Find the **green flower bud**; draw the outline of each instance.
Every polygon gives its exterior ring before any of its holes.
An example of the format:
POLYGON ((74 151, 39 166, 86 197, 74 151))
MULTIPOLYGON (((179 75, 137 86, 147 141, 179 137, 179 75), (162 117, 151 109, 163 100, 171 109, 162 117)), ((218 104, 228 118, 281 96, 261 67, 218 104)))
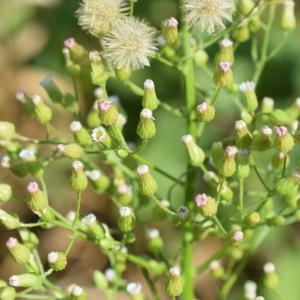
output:
POLYGON ((145 108, 141 111, 140 116, 140 120, 137 129, 137 133, 140 138, 144 140, 148 140, 154 137, 156 133, 156 128, 151 109, 145 108))
POLYGON ((201 49, 199 50, 197 50, 194 54, 194 61, 196 65, 200 66, 204 66, 207 62, 209 58, 207 52, 201 49))
POLYGON ((288 31, 292 30, 296 28, 296 24, 295 9, 295 4, 293 0, 284 0, 282 6, 283 4, 281 19, 281 29, 287 31, 288 31))
POLYGON ((215 115, 215 108, 211 105, 205 102, 203 102, 197 106, 197 116, 201 122, 209 122, 214 119, 215 115))
POLYGON ((185 146, 189 157, 189 161, 191 165, 195 166, 199 166, 204 162, 205 158, 205 154, 203 150, 196 144, 192 136, 193 135, 184 135, 182 138, 182 140, 185 146))
POLYGON ((264 126, 260 131, 259 133, 254 135, 252 146, 252 149, 256 151, 265 151, 271 148, 272 146, 272 130, 270 127, 266 126, 264 126))
POLYGON ((218 65, 215 71, 214 76, 214 82, 217 86, 224 87, 228 87, 232 85, 233 81, 233 74, 231 68, 231 63, 227 61, 221 61, 218 65))
POLYGON ((61 144, 57 145, 57 149, 58 153, 72 159, 77 159, 81 157, 83 155, 84 151, 82 147, 79 144, 73 143, 69 144, 65 144, 67 145, 61 144))
POLYGON ((33 95, 32 97, 32 101, 34 105, 35 109, 34 112, 35 110, 34 116, 39 123, 44 124, 49 123, 52 118, 52 111, 49 106, 48 106, 43 102, 41 97, 38 95, 33 95))
POLYGON ((44 192, 39 189, 39 186, 37 182, 30 182, 27 188, 28 192, 29 192, 28 205, 31 210, 36 214, 39 216, 42 216, 46 208, 48 208, 49 204, 48 205, 48 200, 44 192))
POLYGON ((94 128, 91 135, 94 142, 99 143, 100 143, 106 147, 104 148, 106 148, 110 149, 112 146, 112 142, 111 138, 108 134, 105 128, 101 126, 100 127, 94 128))
POLYGON ((242 179, 247 178, 250 174, 250 153, 248 149, 240 149, 238 155, 238 168, 237 173, 239 178, 242 179))
POLYGON ((257 212, 253 212, 248 215, 247 215, 245 219, 246 219, 246 224, 251 227, 253 227, 258 224, 259 224, 259 223, 261 219, 260 214, 257 212))
POLYGON ((8 213, 5 211, 1 209, 0 210, 0 222, 6 229, 11 230, 18 228, 20 226, 20 222, 18 216, 14 214, 8 213))
POLYGON ((181 275, 181 273, 179 267, 172 267, 169 271, 169 276, 168 280, 166 284, 166 289, 169 296, 174 297, 180 296, 183 292, 183 281, 181 275))
POLYGON ((88 65, 89 59, 87 50, 81 45, 76 42, 74 38, 69 38, 64 41, 64 45, 70 52, 70 57, 72 61, 76 64, 83 65, 88 65))
POLYGON ((0 299, 7 300, 15 300, 17 296, 16 290, 14 288, 10 287, 2 287, 4 288, 0 288, 0 299))
POLYGON ((232 35, 234 39, 237 43, 243 43, 249 40, 250 36, 250 33, 248 25, 248 22, 245 18, 244 21, 240 23, 240 25, 234 29, 232 35))
POLYGON ((224 183, 221 190, 221 194, 222 204, 225 205, 230 205, 232 203, 233 197, 234 195, 232 190, 225 181, 224 183))
POLYGON ((67 265, 67 260, 66 255, 62 252, 50 252, 47 257, 48 258, 48 262, 51 268, 55 271, 61 271, 65 269, 67 265))
POLYGON ((274 108, 274 101, 273 99, 268 97, 264 97, 262 101, 261 110, 262 113, 268 114, 273 112, 274 108))
POLYGON ((70 129, 73 133, 76 142, 82 146, 90 146, 92 143, 92 138, 90 134, 82 125, 79 121, 73 121, 70 125, 70 129))
POLYGON ((249 24, 249 28, 252 33, 254 33, 258 32, 261 28, 262 23, 260 19, 260 14, 258 8, 256 7, 253 11, 252 15, 250 17, 249 24))
POLYGON ((245 121, 248 125, 252 123, 253 119, 253 117, 248 112, 244 111, 241 113, 241 119, 245 121))
POLYGON ((147 196, 151 196, 155 194, 157 190, 157 184, 155 180, 150 173, 149 168, 148 166, 144 165, 140 165, 137 169, 137 171, 139 179, 139 185, 140 191, 143 195, 147 196))
POLYGON ((62 93, 50 75, 47 76, 39 83, 43 86, 51 100, 55 103, 60 103, 63 97, 63 95, 62 93))
POLYGON ((240 89, 243 94, 244 94, 246 102, 246 106, 248 110, 250 113, 254 113, 258 106, 258 102, 257 97, 255 91, 255 83, 253 82, 248 82, 250 81, 240 84, 240 89))
POLYGON ((278 126, 280 127, 276 127, 276 136, 275 145, 276 149, 280 152, 287 153, 293 149, 294 145, 294 140, 292 136, 288 133, 288 129, 287 128, 283 126, 278 126))
POLYGON ((71 183, 72 187, 74 191, 79 192, 83 191, 87 188, 88 184, 88 180, 87 177, 84 172, 84 166, 82 162, 78 161, 74 161, 72 166, 71 183))
POLYGON ((242 120, 239 120, 235 122, 235 127, 237 134, 238 137, 241 138, 242 138, 249 134, 246 122, 242 120))
POLYGON ((10 140, 15 137, 16 132, 14 124, 10 123, 11 122, 0 121, 0 140, 10 140))
POLYGON ((156 95, 155 86, 153 81, 149 79, 147 79, 144 83, 144 94, 143 98, 142 103, 143 108, 146 108, 153 111, 157 109, 159 102, 156 95))
POLYGON ((199 194, 195 197, 195 201, 196 205, 200 210, 201 214, 205 217, 212 217, 216 215, 217 213, 218 208, 218 204, 214 198, 210 197, 205 194, 199 194))
POLYGON ((10 200, 12 196, 12 189, 10 185, 4 183, 0 183, 0 202, 3 201, 1 202, 6 202, 10 200))
POLYGON ((165 40, 167 44, 175 44, 178 38, 178 21, 173 17, 169 19, 168 19, 163 22, 163 26, 162 33, 165 40))
POLYGON ((70 51, 68 48, 64 48, 63 50, 63 54, 65 59, 65 65, 66 71, 69 76, 74 79, 75 78, 79 76, 81 72, 81 68, 79 64, 77 64, 72 61, 70 55, 71 57, 70 51))
POLYGON ((214 142, 212 145, 211 153, 212 159, 214 166, 218 166, 222 160, 224 155, 224 151, 222 142, 214 142))
POLYGON ((278 287, 279 283, 279 279, 276 273, 276 269, 274 264, 270 262, 269 262, 265 264, 263 269, 264 269, 265 276, 263 281, 266 288, 271 289, 275 289, 278 287))
POLYGON ((123 67, 125 68, 115 69, 115 73, 117 78, 122 81, 125 81, 129 79, 132 73, 132 71, 130 67, 123 67))
POLYGON ((91 75, 92 83, 95 85, 100 85, 104 83, 109 77, 109 73, 106 69, 104 65, 101 57, 99 52, 95 51, 93 51, 89 53, 89 58, 91 66, 91 75))
POLYGON ((68 287, 68 291, 71 297, 70 300, 87 300, 87 295, 85 290, 79 286, 77 285, 72 285, 68 287))
POLYGON ((117 194, 117 198, 118 202, 122 205, 127 205, 131 202, 132 202, 133 195, 132 194, 132 190, 131 186, 129 186, 125 183, 121 183, 116 186, 117 194))
POLYGON ((22 105, 22 107, 25 112, 29 117, 33 117, 34 115, 34 106, 29 96, 23 91, 18 91, 16 94, 16 98, 18 102, 22 105))
POLYGON ((93 272, 93 281, 97 288, 102 291, 107 289, 108 287, 108 282, 104 274, 101 272, 97 270, 93 272))
POLYGON ((90 128, 94 128, 100 126, 101 124, 101 120, 99 119, 98 112, 98 105, 97 107, 98 100, 96 100, 91 110, 88 112, 87 117, 87 123, 90 128))
POLYGON ((224 39, 219 42, 219 50, 216 56, 215 60, 215 64, 218 65, 219 65, 220 62, 225 61, 229 62, 231 65, 235 62, 234 61, 233 42, 231 40, 227 39, 224 39))
POLYGON ((229 147, 226 147, 224 156, 218 167, 219 174, 223 177, 231 177, 236 171, 236 166, 235 157, 238 152, 238 150, 236 147, 232 146, 227 146, 229 147))
POLYGON ((290 123, 290 119, 289 116, 286 111, 284 111, 280 109, 275 109, 272 114, 271 116, 272 122, 277 124, 280 125, 284 125, 284 126, 289 124, 290 123))
POLYGON ((283 226, 285 223, 285 218, 282 216, 272 216, 274 217, 267 218, 267 220, 266 221, 269 226, 280 227, 278 226, 283 226))
POLYGON ((282 152, 278 152, 274 154, 272 158, 272 167, 275 169, 282 169, 284 165, 285 159, 287 160, 287 166, 289 163, 289 159, 288 155, 282 152))
POLYGON ((161 238, 159 230, 155 228, 154 228, 147 230, 148 247, 149 251, 155 255, 158 255, 162 251, 164 244, 162 238, 161 238))
POLYGON ((20 244, 16 238, 10 237, 6 243, 6 246, 10 253, 18 264, 20 264, 25 265, 29 263, 31 254, 30 249, 25 246, 22 244, 20 244))
POLYGON ((219 279, 223 279, 225 274, 225 271, 223 267, 219 261, 214 260, 210 263, 209 267, 211 271, 214 278, 219 279))
POLYGON ((130 296, 130 299, 133 300, 145 300, 145 298, 142 292, 142 285, 140 283, 136 282, 131 282, 127 284, 126 289, 126 290, 130 296))
POLYGON ((236 261, 240 260, 243 256, 243 250, 239 247, 231 246, 228 251, 228 253, 229 257, 236 261))
POLYGON ((108 100, 103 100, 98 103, 98 109, 99 117, 103 125, 107 126, 111 126, 115 124, 118 120, 118 111, 115 105, 113 105, 112 101, 108 100))
POLYGON ((19 232, 21 238, 25 246, 29 248, 30 249, 36 249, 39 243, 38 237, 32 232, 26 229, 20 229, 19 232))
POLYGON ((148 265, 147 267, 150 272, 152 272, 157 275, 162 275, 165 271, 166 267, 164 263, 155 261, 156 260, 150 260, 148 261, 148 265))
POLYGON ((135 225, 135 216, 131 208, 129 207, 121 207, 119 211, 120 216, 118 220, 118 224, 120 229, 124 232, 128 232, 132 231, 135 225))
POLYGON ((239 245, 243 242, 244 238, 244 234, 243 231, 239 230, 233 230, 231 233, 230 237, 231 241, 231 242, 234 246, 238 246, 239 245))
POLYGON ((73 114, 78 114, 79 108, 78 103, 75 97, 75 96, 68 92, 63 95, 62 103, 64 108, 69 112, 73 114))
POLYGON ((85 173, 89 180, 91 184, 97 192, 102 192, 106 190, 109 186, 110 182, 109 177, 104 174, 99 170, 95 169, 96 170, 87 170, 85 173))
POLYGON ((239 0, 238 8, 239 12, 245 15, 249 14, 250 11, 254 8, 255 4, 252 0, 241 0, 240 2, 239 0))
POLYGON ((94 214, 90 213, 83 218, 81 222, 85 226, 86 230, 87 231, 93 233, 94 236, 98 239, 100 239, 104 237, 105 235, 105 231, 102 225, 98 222, 96 217, 94 214))

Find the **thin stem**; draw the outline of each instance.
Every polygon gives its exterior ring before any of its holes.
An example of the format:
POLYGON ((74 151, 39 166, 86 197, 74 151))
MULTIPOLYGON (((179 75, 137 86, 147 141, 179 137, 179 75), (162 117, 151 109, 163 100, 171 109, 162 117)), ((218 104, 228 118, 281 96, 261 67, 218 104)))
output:
POLYGON ((171 210, 161 204, 161 201, 159 199, 158 200, 156 196, 154 196, 150 197, 154 200, 158 207, 159 207, 164 211, 171 216, 176 216, 177 214, 171 210))
POLYGON ((287 154, 285 154, 283 166, 281 178, 283 178, 285 176, 287 164, 287 154))
POLYGON ((74 220, 72 226, 74 226, 76 224, 80 217, 80 213, 81 201, 81 196, 82 192, 78 192, 77 194, 76 207, 76 212, 74 220))
POLYGON ((240 216, 240 220, 243 221, 244 207, 244 180, 245 179, 241 178, 239 180, 239 204, 240 216))
POLYGON ((270 192, 271 191, 263 178, 260 173, 256 165, 253 165, 253 168, 258 178, 267 191, 268 192, 270 192))
POLYGON ((152 293, 153 297, 154 300, 160 300, 160 296, 159 295, 156 287, 153 280, 150 276, 149 272, 145 268, 141 268, 141 271, 150 289, 152 293))
POLYGON ((225 238, 227 235, 227 233, 225 229, 220 221, 217 216, 214 216, 213 219, 216 225, 220 230, 221 232, 224 236, 225 238))

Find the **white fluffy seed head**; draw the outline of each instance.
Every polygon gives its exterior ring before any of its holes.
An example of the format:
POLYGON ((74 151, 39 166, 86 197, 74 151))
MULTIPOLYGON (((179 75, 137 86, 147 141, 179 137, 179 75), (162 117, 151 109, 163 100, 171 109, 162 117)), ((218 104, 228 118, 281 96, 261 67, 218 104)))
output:
POLYGON ((112 62, 115 68, 120 69, 139 69, 150 65, 150 59, 154 56, 157 49, 155 44, 156 30, 145 23, 134 18, 126 18, 116 22, 111 31, 110 34, 103 39, 104 55, 105 58, 112 62))
POLYGON ((132 215, 133 215, 132 209, 129 207, 122 207, 119 209, 119 213, 121 217, 128 217, 132 215))
POLYGON ((142 285, 140 283, 136 282, 131 282, 129 283, 128 283, 126 288, 127 292, 131 295, 136 295, 141 293, 142 289, 142 285))
POLYGON ((154 82, 150 79, 147 79, 144 83, 144 88, 150 90, 155 88, 154 82))
POLYGON ((50 252, 47 257, 49 263, 52 264, 56 263, 58 261, 59 257, 59 256, 58 252, 52 251, 54 252, 50 252))
POLYGON ((250 81, 247 81, 240 84, 240 90, 243 92, 250 92, 254 91, 256 86, 254 82, 250 81))
POLYGON ((80 129, 81 131, 82 125, 79 121, 73 121, 70 125, 70 130, 73 132, 78 132, 80 129))
POLYGON ((9 280, 9 285, 13 287, 18 287, 20 282, 19 277, 20 276, 14 275, 10 277, 9 280))
POLYGON ((140 165, 139 167, 138 165, 137 172, 139 175, 143 175, 147 173, 149 173, 149 167, 146 165, 140 165))
POLYGON ((234 0, 185 0, 184 7, 186 11, 186 19, 190 26, 195 26, 199 27, 201 31, 205 31, 209 34, 212 34, 222 30, 225 28, 225 22, 232 22, 235 5, 234 0))
POLYGON ((169 269, 169 271, 170 275, 175 277, 179 277, 181 274, 180 268, 177 266, 175 266, 169 269))
POLYGON ((267 262, 264 266, 263 268, 264 272, 268 274, 269 273, 273 273, 277 270, 276 269, 275 265, 271 262, 267 262))
POLYGON ((182 136, 182 141, 184 144, 188 144, 193 141, 193 139, 192 135, 186 135, 182 136))
POLYGON ((82 223, 87 226, 91 226, 95 224, 97 221, 97 220, 96 216, 92 213, 89 214, 82 218, 82 223))
POLYGON ((141 111, 140 116, 141 118, 146 119, 153 119, 153 114, 151 110, 147 108, 145 108, 141 111))

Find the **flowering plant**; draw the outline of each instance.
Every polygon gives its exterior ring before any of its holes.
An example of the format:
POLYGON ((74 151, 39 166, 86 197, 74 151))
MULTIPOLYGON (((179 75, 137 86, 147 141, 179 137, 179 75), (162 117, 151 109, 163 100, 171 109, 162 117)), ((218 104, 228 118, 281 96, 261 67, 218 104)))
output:
MULTIPOLYGON (((180 3, 180 21, 172 17, 163 21, 160 32, 145 21, 134 17, 134 10, 137 0, 83 0, 77 12, 79 25, 100 41, 99 49, 90 51, 73 38, 65 39, 63 52, 66 70, 74 86, 74 94, 62 92, 50 76, 40 82, 48 94, 51 105, 38 95, 29 95, 25 92, 18 92, 16 97, 26 114, 45 128, 47 138, 40 140, 18 134, 13 123, 0 121, 0 144, 6 153, 1 160, 2 167, 10 169, 17 177, 25 177, 27 181, 27 204, 38 220, 32 223, 23 223, 15 213, 0 208, 0 221, 7 230, 17 230, 19 238, 9 237, 6 246, 14 260, 24 268, 24 273, 9 277, 9 284, 0 280, 0 298, 5 300, 24 299, 60 299, 83 300, 89 298, 84 288, 72 283, 66 290, 53 281, 51 275, 65 269, 68 264, 68 257, 76 239, 82 238, 98 246, 100 251, 108 257, 111 267, 104 272, 96 269, 93 275, 95 285, 109 299, 118 299, 119 293, 125 291, 132 300, 162 299, 166 293, 172 299, 192 300, 196 298, 194 281, 204 270, 210 269, 213 277, 220 282, 219 299, 230 299, 232 289, 250 256, 254 253, 271 228, 287 225, 300 219, 298 210, 300 171, 290 160, 290 155, 300 141, 298 122, 300 111, 300 98, 284 110, 275 108, 274 100, 266 97, 261 100, 255 91, 265 65, 282 49, 290 31, 295 28, 294 1, 290 0, 221 0, 185 0, 180 3), (142 152, 160 129, 156 123, 155 114, 158 108, 186 121, 186 133, 182 138, 182 145, 186 150, 186 171, 180 177, 145 159, 142 152), (132 73, 151 65, 152 60, 174 69, 182 76, 184 82, 185 106, 178 107, 168 104, 158 97, 154 80, 146 79, 142 88, 132 80, 132 73), (52 161, 70 159, 70 187, 76 195, 74 210, 65 216, 52 206, 44 176, 52 161), (241 112, 232 134, 223 140, 215 140, 207 149, 201 143, 202 134, 221 114, 216 105, 221 92, 227 93, 241 112), (118 80, 141 98, 141 110, 136 132, 140 142, 132 146, 126 139, 123 129, 127 121, 126 108, 107 92, 111 79, 118 80), (118 214, 116 227, 106 225, 93 214, 82 216, 81 205, 85 198, 85 191, 90 185, 97 194, 106 193, 114 204, 118 214), (39 241, 33 230, 36 226, 46 230, 57 226, 71 232, 67 248, 62 251, 50 249, 45 266, 37 250, 39 241), (252 40, 251 58, 255 67, 253 75, 247 82, 238 82, 234 75, 235 57, 240 45, 252 40), (163 240, 158 229, 153 228, 152 220, 166 222, 169 226, 175 228, 181 236, 182 243, 173 256, 164 256, 164 248, 169 241, 163 240), (213 253, 202 265, 193 266, 193 247, 208 237, 219 239, 223 246, 217 253, 213 253), (68 139, 60 134, 52 124, 54 104, 62 107, 74 117, 69 127, 73 138, 68 139), (83 77, 95 88, 95 102, 87 114, 82 109, 78 88, 83 77), (128 281, 123 275, 129 262, 141 268, 152 296, 146 294, 141 283, 128 281), (148 253, 137 253, 134 247, 138 239, 135 229, 145 227, 148 253), (283 37, 275 48, 270 47, 270 32, 278 15, 283 37), (161 198, 156 173, 170 180, 168 200, 161 198), (172 192, 177 187, 184 188, 186 196, 177 208, 172 200, 172 192), (211 84, 208 89, 197 82, 196 69, 203 70, 211 84), (247 182, 254 175, 266 191, 262 193, 257 187, 248 187, 247 182), (152 222, 145 221, 140 212, 146 202, 152 222), (219 47, 214 57, 209 57, 206 50, 215 44, 219 47), (164 279, 166 289, 160 291, 157 282, 160 277, 164 279), (262 154, 265 161, 258 160, 262 154)), ((239 299, 258 300, 265 299, 260 294, 265 290, 275 290, 279 284, 274 263, 267 262, 263 268, 264 274, 263 287, 249 280, 239 299)), ((5 203, 16 196, 8 183, 0 183, 0 200, 5 203)))

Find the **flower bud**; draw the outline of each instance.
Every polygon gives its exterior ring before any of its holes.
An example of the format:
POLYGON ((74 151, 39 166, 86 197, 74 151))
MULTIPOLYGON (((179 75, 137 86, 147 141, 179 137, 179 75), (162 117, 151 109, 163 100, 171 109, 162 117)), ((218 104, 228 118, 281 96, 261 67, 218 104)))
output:
POLYGON ((112 142, 111 138, 108 134, 105 128, 101 126, 100 127, 94 128, 92 131, 92 135, 91 135, 94 142, 103 144, 108 149, 112 147, 112 142))
POLYGON ((169 296, 174 297, 180 296, 182 294, 183 290, 183 281, 181 275, 180 268, 176 266, 177 267, 172 267, 169 271, 169 277, 166 285, 166 289, 169 296))
POLYGON ((142 292, 142 285, 140 283, 136 282, 131 282, 127 284, 126 289, 126 290, 130 296, 130 299, 133 300, 144 300, 145 298, 142 292))
POLYGON ((98 103, 98 110, 99 118, 104 126, 110 126, 115 125, 118 119, 118 111, 115 105, 109 100, 103 100, 98 103))
POLYGON ((42 98, 38 95, 34 95, 32 96, 32 100, 34 107, 34 116, 39 123, 44 124, 49 123, 52 118, 52 111, 50 107, 43 102, 42 98))
POLYGON ((189 157, 189 161, 191 165, 195 166, 199 166, 204 162, 205 158, 205 154, 203 150, 196 144, 192 136, 193 135, 184 135, 182 138, 182 140, 185 146, 189 157))
POLYGON ((104 83, 108 79, 109 75, 109 74, 106 70, 99 52, 95 51, 93 51, 89 53, 89 57, 91 68, 91 75, 92 83, 95 85, 100 85, 104 83))
POLYGON ((18 228, 20 226, 20 222, 18 216, 14 214, 7 213, 7 212, 1 209, 0 210, 0 222, 6 229, 11 230, 18 228))
POLYGON ((82 218, 82 223, 86 228, 86 230, 94 234, 94 236, 98 239, 100 239, 104 237, 105 236, 105 232, 103 226, 101 226, 97 220, 96 216, 93 214, 91 213, 82 218))
POLYGON ((123 68, 115 69, 115 74, 117 78, 118 79, 122 81, 125 81, 129 79, 132 73, 132 71, 130 67, 125 67, 123 68))
POLYGON ((243 43, 249 40, 250 36, 250 32, 249 30, 248 23, 247 19, 244 19, 233 31, 232 35, 234 39, 237 43, 243 43))
POLYGON ((222 142, 215 142, 212 144, 211 155, 214 166, 218 166, 222 159, 224 154, 224 151, 222 142))
POLYGON ((29 96, 23 91, 18 91, 15 96, 17 101, 21 104, 23 109, 25 112, 29 117, 33 117, 34 115, 34 106, 29 96))
POLYGON ((275 145, 276 149, 280 152, 287 153, 293 149, 294 145, 294 140, 291 134, 290 135, 287 128, 283 126, 278 126, 280 127, 276 127, 276 134, 275 145))
POLYGON ((202 49, 199 50, 197 50, 194 54, 194 58, 193 56, 195 64, 199 66, 204 66, 207 62, 209 58, 207 52, 202 49))
POLYGON ((250 174, 250 153, 248 149, 240 149, 238 155, 238 168, 237 173, 239 178, 242 179, 247 178, 250 174))
POLYGON ((251 227, 253 227, 258 224, 259 224, 260 220, 261 220, 260 215, 258 212, 254 212, 250 213, 250 214, 246 216, 246 224, 251 227))
POLYGON ((18 264, 20 264, 25 265, 29 263, 31 254, 30 250, 25 246, 22 244, 20 244, 16 238, 10 237, 6 243, 6 246, 10 253, 18 264))
POLYGON ((10 162, 10 157, 7 155, 3 155, 5 156, 0 157, 0 166, 3 168, 9 168, 11 167, 10 162))
POLYGON ((100 290, 106 290, 108 287, 108 282, 104 274, 101 272, 97 270, 93 272, 93 281, 96 287, 100 290))
POLYGON ((240 84, 240 89, 242 93, 243 93, 246 101, 246 105, 247 109, 251 114, 254 113, 258 106, 258 102, 257 97, 255 91, 255 83, 253 82, 248 82, 250 81, 240 84))
POLYGON ((245 298, 248 300, 254 300, 256 299, 257 285, 255 282, 251 281, 246 281, 244 286, 245 294, 245 298))
POLYGON ((260 151, 265 151, 271 148, 272 146, 272 133, 273 133, 271 128, 267 126, 264 126, 260 131, 259 133, 254 135, 252 146, 253 150, 260 151))
POLYGON ((175 44, 178 38, 178 21, 173 17, 169 19, 168 19, 163 22, 163 26, 162 33, 165 40, 167 44, 175 44))
POLYGON ((240 1, 239 2, 238 9, 241 14, 245 15, 249 14, 250 11, 254 8, 255 4, 253 1, 254 0, 242 0, 240 1))
POLYGON ((62 101, 63 95, 62 93, 56 84, 53 80, 53 78, 49 75, 47 76, 39 83, 43 86, 51 100, 55 103, 59 103, 62 101))
POLYGON ((160 236, 159 230, 155 228, 152 228, 147 231, 148 244, 148 248, 154 255, 158 255, 162 250, 164 245, 163 242, 162 238, 160 236))
POLYGON ((273 123, 277 123, 278 125, 282 125, 286 126, 290 123, 290 119, 289 114, 285 111, 280 109, 276 109, 272 112, 271 117, 271 119, 273 123))
POLYGON ((235 157, 238 152, 238 150, 236 147, 232 146, 228 146, 227 148, 226 146, 225 152, 223 158, 218 167, 219 174, 224 177, 231 177, 236 171, 236 166, 235 157))
POLYGON ((215 60, 215 64, 218 65, 220 62, 225 61, 230 62, 228 63, 233 64, 234 60, 233 46, 233 42, 229 39, 224 39, 219 42, 219 50, 216 56, 215 60))
POLYGON ((81 72, 81 68, 79 64, 74 63, 71 59, 70 51, 68 48, 64 48, 63 50, 63 54, 65 59, 65 65, 66 71, 69 76, 74 79, 75 78, 79 76, 81 72))
POLYGON ((97 192, 102 192, 106 190, 109 186, 110 182, 109 178, 99 170, 95 169, 96 170, 89 170, 85 171, 85 174, 89 180, 91 184, 97 192))
POLYGON ((0 202, 6 202, 10 200, 12 196, 12 189, 10 185, 4 183, 0 183, 0 202))
POLYGON ((73 133, 76 142, 82 146, 90 146, 92 143, 92 139, 88 131, 88 130, 85 129, 79 121, 73 121, 70 125, 70 129, 73 133))
POLYGON ((143 98, 142 103, 143 108, 146 108, 153 111, 157 109, 159 102, 156 95, 155 86, 153 81, 149 79, 147 79, 144 83, 144 94, 143 98))
POLYGON ((66 255, 62 252, 50 252, 47 257, 48 258, 48 262, 51 268, 55 271, 61 271, 65 269, 67 265, 67 260, 66 255))
POLYGON ((85 290, 84 289, 77 285, 71 285, 68 289, 69 292, 71 297, 70 300, 87 300, 87 295, 85 290))
POLYGON ((140 120, 137 129, 137 133, 141 139, 146 140, 148 140, 154 137, 156 133, 156 128, 151 109, 145 108, 141 111, 140 116, 140 120))
POLYGON ((12 287, 35 288, 39 287, 41 280, 39 276, 33 274, 25 273, 26 274, 14 275, 9 278, 9 283, 12 287))
POLYGON ((228 87, 232 85, 233 81, 233 74, 231 68, 231 63, 227 61, 221 61, 218 65, 215 71, 214 76, 214 82, 217 86, 224 87, 228 87))
POLYGON ((215 115, 215 108, 211 105, 205 102, 203 102, 197 106, 197 116, 201 122, 209 122, 214 119, 215 115))
POLYGON ((131 202, 132 202, 133 195, 132 194, 132 187, 123 182, 123 183, 118 184, 116 187, 117 194, 117 198, 118 202, 122 205, 127 205, 131 202))
POLYGON ((94 128, 100 126, 101 124, 101 120, 99 119, 98 112, 98 100, 96 100, 93 105, 93 106, 89 112, 88 111, 87 118, 87 123, 90 128, 94 128))
POLYGON ((39 189, 39 186, 37 182, 30 182, 27 188, 28 192, 29 192, 28 203, 29 208, 36 214, 39 216, 42 216, 45 210, 45 209, 49 207, 48 200, 44 192, 39 189))
POLYGON ((21 238, 25 246, 29 248, 30 249, 36 249, 39 243, 38 237, 32 232, 26 229, 22 229, 18 231, 20 232, 19 233, 21 238))
POLYGON ((248 125, 252 123, 253 119, 253 117, 248 112, 244 111, 242 112, 241 113, 241 119, 245 121, 248 125))
POLYGON ((209 267, 211 271, 213 276, 215 277, 213 278, 220 279, 224 278, 225 272, 224 268, 223 267, 219 261, 214 260, 210 263, 209 267))
POLYGON ((275 169, 282 169, 284 165, 285 160, 286 158, 286 165, 290 164, 289 163, 289 159, 288 155, 282 152, 278 152, 274 154, 272 158, 272 167, 275 169))
POLYGON ((88 65, 88 53, 87 51, 82 45, 78 44, 74 38, 69 38, 64 41, 64 46, 68 49, 70 53, 70 57, 72 61, 76 64, 83 65, 88 65))
POLYGON ((77 159, 81 157, 83 155, 84 151, 82 147, 79 144, 73 143, 69 144, 65 144, 67 145, 61 144, 57 145, 57 149, 58 153, 72 159, 77 159))
POLYGON ((15 137, 16 132, 14 124, 10 123, 11 122, 0 121, 0 140, 10 140, 15 137))
POLYGON ((143 195, 147 196, 151 196, 155 194, 157 190, 157 184, 155 180, 152 176, 149 171, 149 167, 145 165, 140 165, 137 169, 137 171, 139 179, 139 185, 140 191, 143 195))
POLYGON ((16 290, 14 288, 10 287, 2 287, 4 288, 0 288, 0 299, 7 300, 15 300, 17 296, 16 290))
POLYGON ((241 244, 244 239, 244 235, 243 231, 239 230, 234 230, 231 234, 231 241, 233 244, 233 245, 237 246, 241 244))
POLYGON ((185 222, 189 220, 191 215, 190 212, 190 210, 185 206, 181 206, 177 209, 176 214, 177 212, 177 216, 180 222, 185 222))
POLYGON ((276 269, 274 264, 270 262, 269 262, 265 264, 263 269, 264 269, 265 276, 263 281, 266 288, 271 289, 275 289, 278 287, 279 283, 279 279, 276 273, 276 269))
POLYGON ((273 99, 268 97, 264 97, 262 101, 261 112, 267 114, 272 113, 274 109, 274 101, 273 99))
POLYGON ((252 33, 256 33, 261 29, 262 23, 260 17, 260 13, 258 8, 257 6, 254 10, 253 8, 253 12, 250 17, 249 24, 249 28, 252 33))
POLYGON ((200 209, 201 213, 204 217, 212 217, 216 215, 217 213, 218 208, 218 204, 215 200, 214 198, 210 197, 205 194, 198 194, 195 199, 196 206, 200 209))
POLYGON ((295 29, 296 25, 295 8, 295 4, 293 0, 284 0, 282 6, 283 4, 281 19, 281 29, 287 31, 295 29))
POLYGON ((88 180, 86 175, 85 174, 84 170, 84 166, 82 162, 78 161, 74 161, 72 166, 71 183, 73 190, 77 192, 80 192, 86 189, 88 185, 88 180))
POLYGON ((238 137, 241 138, 245 137, 248 133, 248 130, 246 122, 242 120, 239 120, 235 122, 235 127, 238 137))
POLYGON ((118 220, 118 224, 120 229, 124 232, 128 232, 132 231, 135 225, 135 216, 131 208, 129 207, 121 207, 119 211, 120 216, 118 220))
POLYGON ((276 227, 283 226, 285 223, 285 218, 282 216, 277 215, 279 216, 275 216, 268 218, 267 218, 266 222, 268 226, 272 226, 276 227))

